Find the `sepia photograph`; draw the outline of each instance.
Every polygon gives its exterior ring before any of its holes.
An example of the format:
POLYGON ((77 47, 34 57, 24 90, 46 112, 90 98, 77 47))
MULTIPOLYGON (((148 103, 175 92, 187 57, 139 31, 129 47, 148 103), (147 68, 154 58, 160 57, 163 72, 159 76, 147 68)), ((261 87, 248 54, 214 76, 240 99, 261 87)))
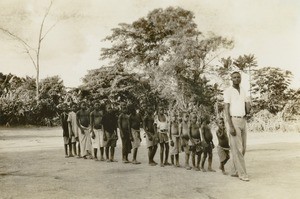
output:
POLYGON ((67 199, 186 199, 295 199, 300 197, 300 37, 300 1, 292 0, 83 0, 0 0, 0 199, 67 199))

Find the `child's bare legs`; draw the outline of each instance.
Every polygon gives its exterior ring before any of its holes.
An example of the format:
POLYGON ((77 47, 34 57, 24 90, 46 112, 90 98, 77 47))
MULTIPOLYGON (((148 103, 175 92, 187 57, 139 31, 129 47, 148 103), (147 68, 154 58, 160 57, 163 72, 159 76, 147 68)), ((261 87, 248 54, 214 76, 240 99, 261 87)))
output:
POLYGON ((69 157, 74 157, 72 153, 72 143, 70 143, 69 146, 69 157))
POLYGON ((76 146, 76 142, 71 144, 74 146, 72 146, 73 148, 74 155, 77 156, 76 146))
POLYGON ((230 158, 226 158, 223 162, 220 163, 220 167, 219 167, 223 174, 226 175, 228 174, 225 172, 225 168, 224 167, 227 162, 229 159, 230 158))
POLYGON ((134 148, 133 151, 133 159, 132 163, 135 164, 139 164, 141 163, 136 160, 137 156, 138 148, 134 148))
POLYGON ((68 145, 66 144, 64 145, 65 153, 65 158, 66 158, 70 157, 68 155, 68 145))
POLYGON ((100 161, 104 161, 104 156, 103 158, 104 154, 104 147, 100 147, 100 161))
POLYGON ((169 156, 171 157, 171 164, 174 165, 174 155, 169 156))
POLYGON ((213 172, 215 172, 214 168, 213 170, 212 167, 212 159, 213 155, 211 150, 208 154, 209 155, 208 160, 208 171, 213 172))
POLYGON ((197 165, 196 165, 199 170, 200 170, 200 165, 201 157, 202 153, 199 153, 197 156, 197 165))
POLYGON ((94 148, 94 157, 96 162, 98 160, 97 155, 97 150, 98 152, 97 148, 94 148))
POLYGON ((149 165, 154 166, 158 163, 155 163, 153 159, 156 152, 157 146, 156 145, 154 146, 150 146, 148 149, 148 155, 149 161, 149 165))
POLYGON ((195 159, 196 157, 196 151, 193 151, 192 154, 192 160, 193 168, 195 171, 199 171, 198 162, 199 158, 197 156, 197 166, 196 163, 195 159))
POLYGON ((176 163, 176 167, 180 167, 179 162, 179 154, 177 154, 175 155, 176 163))
POLYGON ((109 147, 105 147, 105 151, 106 159, 109 163, 109 147))
POLYGON ((164 143, 160 143, 160 166, 163 167, 164 167, 163 161, 164 151, 164 143))
POLYGON ((110 149, 111 155, 110 162, 118 162, 114 159, 115 147, 111 147, 110 149))
POLYGON ((205 168, 204 170, 204 166, 207 156, 207 152, 204 152, 204 153, 201 163, 201 170, 204 172, 206 172, 205 168))
POLYGON ((185 168, 188 170, 192 169, 191 168, 189 164, 190 153, 189 155, 189 153, 185 153, 185 168))
POLYGON ((78 157, 81 158, 81 150, 79 142, 78 145, 78 157))
POLYGON ((169 151, 169 146, 168 142, 165 142, 165 150, 166 148, 165 153, 165 158, 164 165, 168 166, 171 165, 168 161, 169 151))

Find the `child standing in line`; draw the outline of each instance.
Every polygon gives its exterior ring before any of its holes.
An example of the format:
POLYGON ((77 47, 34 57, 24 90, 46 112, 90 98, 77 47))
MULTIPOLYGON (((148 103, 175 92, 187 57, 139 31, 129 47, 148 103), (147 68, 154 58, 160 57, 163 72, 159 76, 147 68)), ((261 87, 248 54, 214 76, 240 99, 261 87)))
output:
POLYGON ((219 143, 217 147, 218 154, 220 161, 220 166, 219 168, 225 176, 227 174, 224 167, 227 162, 230 158, 229 152, 230 148, 228 138, 228 136, 225 130, 224 120, 223 118, 219 118, 217 121, 217 124, 218 128, 216 132, 216 133, 218 140, 219 143))
POLYGON ((186 152, 185 153, 185 167, 187 170, 191 170, 191 168, 189 164, 190 155, 189 144, 189 115, 186 111, 183 115, 183 117, 182 122, 181 122, 179 127, 181 142, 182 151, 186 152))
MULTIPOLYGON (((72 143, 73 147, 74 155, 78 156, 79 158, 81 157, 80 152, 80 147, 78 135, 78 129, 76 115, 77 108, 76 104, 72 104, 71 107, 71 111, 69 112, 67 122, 68 120, 69 134, 70 132, 73 136, 74 134, 75 141, 72 143), (77 154, 76 147, 76 142, 78 146, 78 152, 77 154)), ((72 137, 71 139, 73 139, 72 137)))
POLYGON ((125 104, 122 104, 121 107, 121 112, 118 118, 118 127, 120 131, 120 134, 122 142, 122 159, 123 163, 129 163, 128 156, 131 152, 132 147, 131 140, 131 133, 130 128, 129 117, 127 114, 128 110, 125 104))
POLYGON ((208 125, 210 123, 210 119, 208 115, 204 115, 203 122, 201 126, 201 130, 203 142, 202 143, 204 154, 201 164, 201 169, 204 173, 206 170, 204 169, 204 165, 207 157, 208 155, 208 171, 213 172, 215 172, 216 171, 212 169, 212 161, 213 155, 212 151, 214 147, 213 138, 210 128, 208 125))
POLYGON ((129 117, 129 122, 130 126, 132 143, 133 153, 133 157, 132 164, 141 164, 141 162, 137 161, 137 157, 138 149, 142 140, 141 141, 140 129, 142 125, 142 121, 141 117, 137 112, 134 107, 130 107, 130 113, 131 113, 129 117))
POLYGON ((199 168, 202 152, 201 143, 200 126, 197 121, 197 115, 194 113, 192 113, 191 116, 189 128, 189 144, 190 150, 192 153, 192 160, 193 168, 195 171, 199 171, 200 170, 199 168), (195 162, 195 158, 197 154, 197 162, 195 162))
POLYGON ((72 151, 72 147, 70 135, 68 127, 68 120, 67 122, 68 116, 68 112, 67 114, 68 109, 67 104, 63 104, 62 107, 62 111, 63 111, 61 115, 61 123, 63 131, 64 144, 65 154, 65 158, 72 157, 73 157, 72 151), (68 152, 68 145, 69 147, 69 155, 68 152))
POLYGON ((143 127, 145 131, 146 135, 146 140, 148 151, 149 166, 155 166, 158 164, 154 161, 154 157, 156 153, 157 149, 157 145, 159 141, 158 139, 158 135, 155 133, 154 126, 154 117, 152 108, 149 107, 146 112, 146 115, 143 120, 143 127))
POLYGON ((171 115, 171 119, 169 129, 169 136, 171 141, 170 146, 171 144, 171 164, 172 164, 176 167, 180 167, 179 163, 179 159, 180 145, 180 141, 179 126, 177 118, 178 117, 176 113, 174 111, 171 115), (175 159, 176 163, 174 163, 174 157, 175 155, 175 159))

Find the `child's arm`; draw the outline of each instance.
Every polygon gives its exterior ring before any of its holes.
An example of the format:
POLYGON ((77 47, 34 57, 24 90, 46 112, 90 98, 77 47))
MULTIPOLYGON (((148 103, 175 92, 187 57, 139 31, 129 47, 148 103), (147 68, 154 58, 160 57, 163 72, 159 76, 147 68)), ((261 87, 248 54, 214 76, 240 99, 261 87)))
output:
POLYGON ((124 136, 123 131, 121 127, 122 118, 123 114, 121 113, 118 118, 118 126, 120 133, 121 138, 125 137, 124 136))
POLYGON ((94 126, 94 112, 91 112, 90 115, 90 123, 92 135, 92 138, 95 139, 94 126))
POLYGON ((173 143, 171 128, 172 130, 171 126, 172 128, 172 121, 170 121, 169 130, 168 128, 169 134, 169 138, 171 142, 170 143, 171 146, 174 146, 174 141, 173 143))
POLYGON ((195 145, 195 142, 193 138, 192 137, 191 132, 192 134, 191 129, 191 124, 188 124, 188 132, 189 138, 193 145, 195 145))

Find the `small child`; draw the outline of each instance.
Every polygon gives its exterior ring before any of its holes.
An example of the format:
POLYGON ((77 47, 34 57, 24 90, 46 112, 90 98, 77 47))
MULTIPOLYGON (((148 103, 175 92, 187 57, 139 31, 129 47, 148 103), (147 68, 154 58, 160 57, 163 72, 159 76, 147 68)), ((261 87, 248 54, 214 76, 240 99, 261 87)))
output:
POLYGON ((176 113, 174 111, 171 116, 171 119, 169 131, 169 137, 171 141, 170 146, 171 144, 171 163, 176 167, 180 167, 179 163, 179 159, 180 145, 180 141, 179 126, 177 118, 178 117, 176 113), (175 155, 175 159, 176 163, 174 165, 174 157, 175 155))
POLYGON ((64 144, 65 154, 65 158, 72 157, 73 157, 72 151, 71 134, 70 132, 69 134, 68 124, 68 120, 67 122, 68 116, 68 112, 67 114, 68 109, 67 104, 63 104, 62 107, 62 111, 63 111, 61 115, 61 123, 63 131, 64 144), (68 144, 69 146, 69 155, 68 152, 68 144))
POLYGON ((228 136, 225 130, 224 120, 223 118, 220 118, 217 120, 217 124, 218 128, 216 132, 219 144, 218 143, 217 149, 220 161, 220 167, 219 167, 223 174, 226 175, 226 174, 224 166, 230 158, 229 152, 230 148, 228 138, 228 136))
POLYGON ((208 154, 208 171, 213 172, 215 172, 216 171, 212 169, 212 158, 213 156, 212 151, 214 147, 213 138, 213 136, 210 129, 208 125, 210 123, 210 119, 208 115, 205 115, 203 119, 202 126, 201 124, 202 140, 203 140, 202 143, 204 155, 201 164, 201 169, 204 173, 205 172, 207 171, 204 169, 204 165, 208 154))

